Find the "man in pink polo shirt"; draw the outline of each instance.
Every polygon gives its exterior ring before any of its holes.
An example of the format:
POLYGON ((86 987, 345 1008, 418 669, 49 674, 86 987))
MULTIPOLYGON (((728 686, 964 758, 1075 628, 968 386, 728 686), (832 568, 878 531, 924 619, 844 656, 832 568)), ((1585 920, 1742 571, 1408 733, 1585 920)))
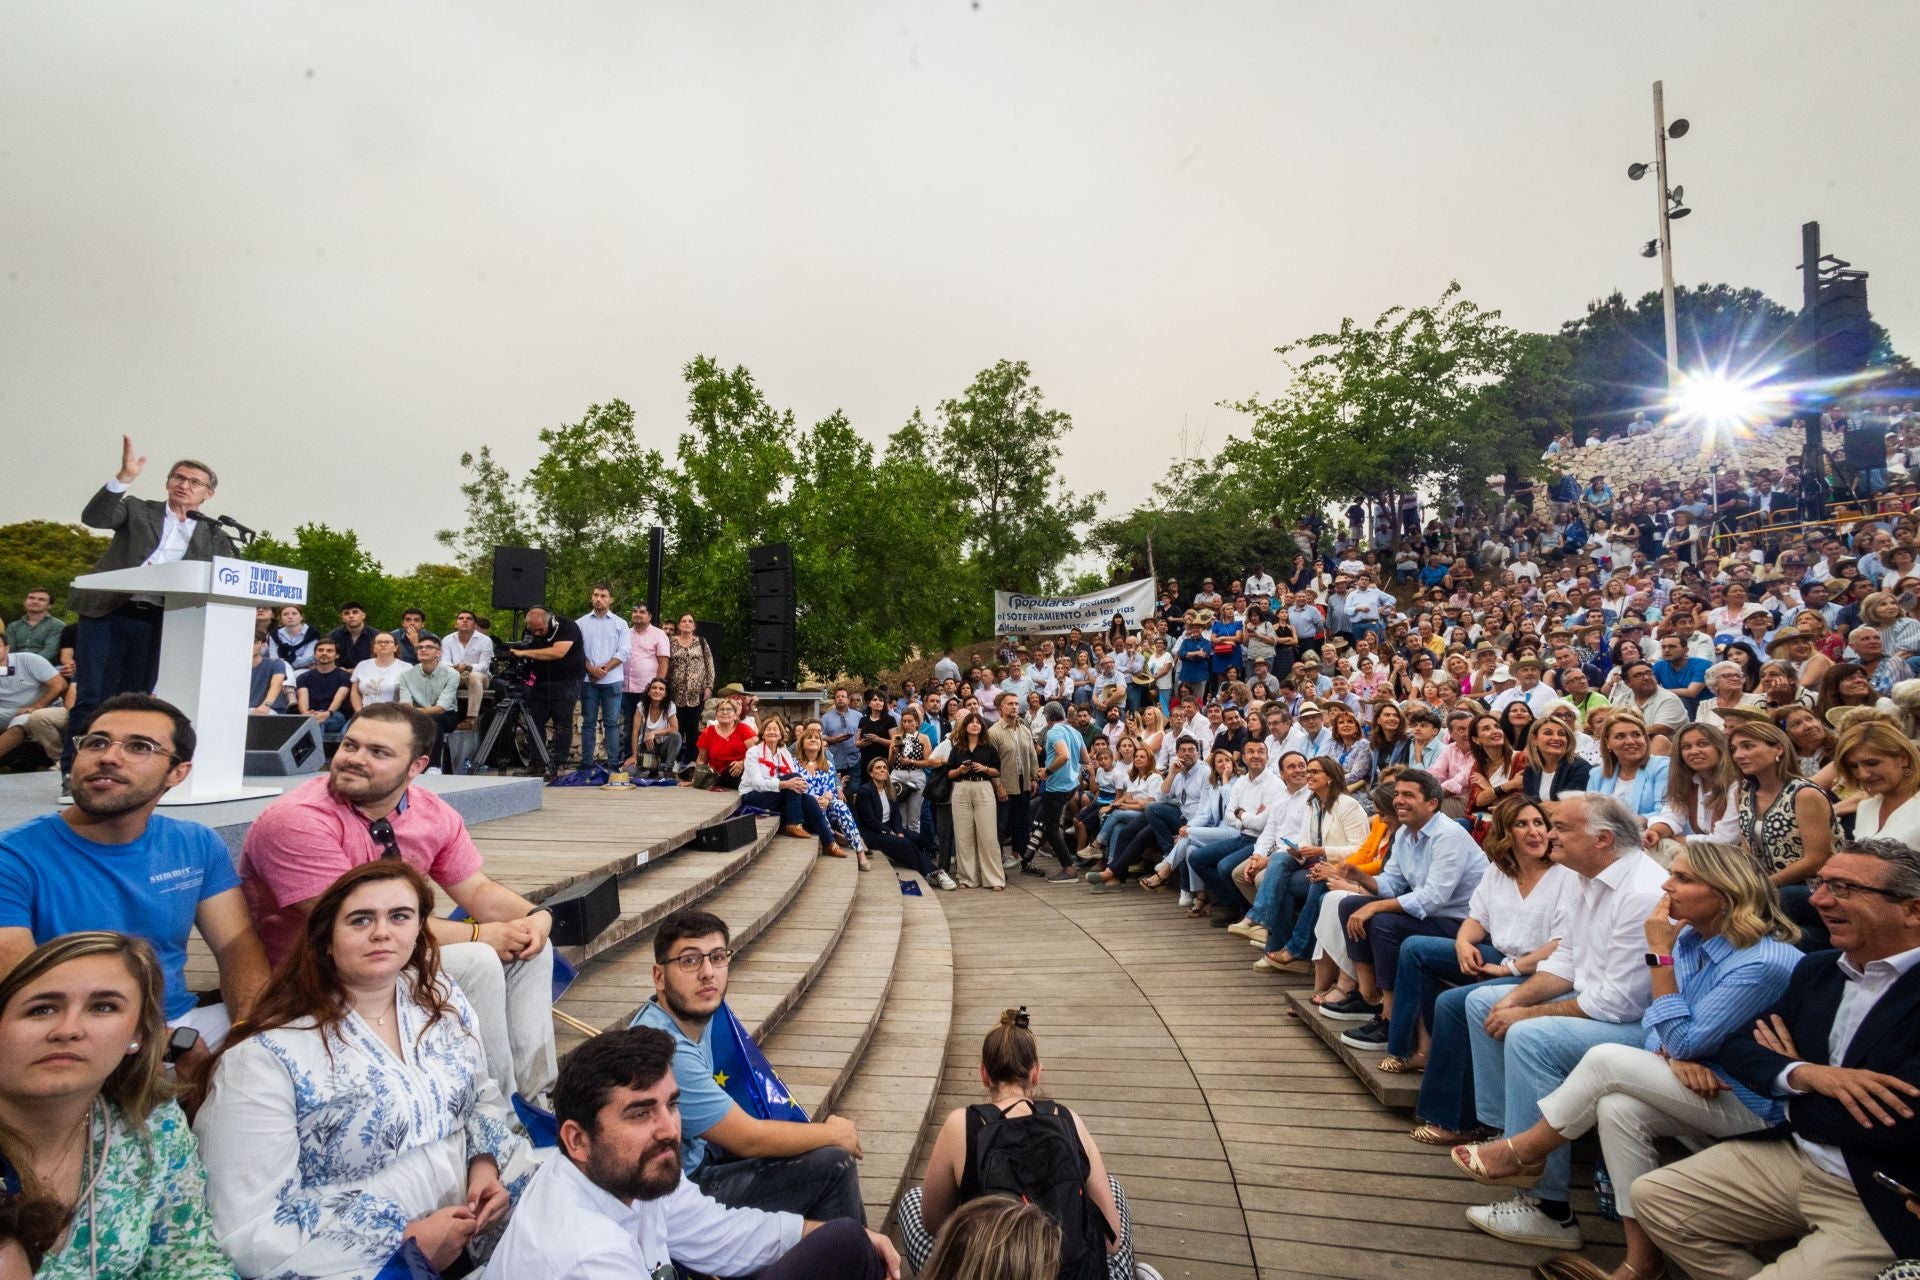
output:
POLYGON ((623 672, 622 725, 619 760, 634 754, 632 722, 635 708, 643 701, 648 684, 657 678, 664 678, 671 653, 671 644, 666 632, 653 624, 649 605, 639 602, 631 609, 630 650, 623 672))
POLYGON ((432 724, 408 706, 390 703, 369 705, 349 723, 327 774, 309 781, 264 810, 245 835, 241 871, 242 890, 269 957, 277 965, 289 953, 315 899, 348 869, 384 857, 400 857, 437 883, 467 913, 468 920, 433 919, 430 926, 440 945, 442 966, 475 1009, 490 1072, 504 1095, 534 1099, 550 1088, 557 1073, 551 1013, 552 949, 547 945, 552 914, 490 879, 458 813, 432 792, 409 785, 430 763, 432 724))

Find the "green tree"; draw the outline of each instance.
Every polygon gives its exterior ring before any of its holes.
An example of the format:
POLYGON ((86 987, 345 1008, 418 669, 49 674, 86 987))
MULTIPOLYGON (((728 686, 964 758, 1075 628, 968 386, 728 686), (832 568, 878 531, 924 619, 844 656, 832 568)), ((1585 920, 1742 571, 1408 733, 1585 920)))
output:
POLYGON ((0 546, 6 550, 0 558, 0 614, 9 620, 18 616, 26 592, 37 589, 49 590, 53 598, 52 611, 70 621, 73 615, 65 606, 72 578, 88 573, 109 544, 109 539, 80 525, 37 520, 0 526, 0 546))
POLYGON ((968 511, 967 546, 988 588, 1020 591, 1049 590, 1057 586, 1061 563, 1079 549, 1080 530, 1091 521, 1104 494, 1074 495, 1057 472, 1061 442, 1073 424, 1066 412, 1048 408, 1026 362, 1002 360, 980 373, 960 397, 940 402, 939 452, 953 468, 968 511))
POLYGON ((1483 464, 1481 451, 1471 447, 1461 429, 1481 391, 1504 376, 1513 364, 1516 335, 1491 312, 1464 298, 1456 281, 1431 306, 1390 308, 1368 326, 1346 317, 1336 331, 1317 333, 1277 348, 1294 376, 1288 391, 1269 401, 1255 397, 1229 405, 1253 419, 1249 436, 1230 439, 1221 452, 1220 463, 1262 508, 1293 518, 1333 502, 1431 484, 1445 492, 1457 492, 1471 467, 1483 464))
POLYGON ((478 453, 462 453, 459 464, 469 477, 459 486, 466 505, 466 517, 459 528, 438 531, 435 539, 455 554, 460 564, 482 580, 491 581, 494 546, 537 546, 531 533, 531 520, 521 503, 521 484, 493 457, 490 447, 482 446, 478 453))
POLYGON ((1170 578, 1196 586, 1207 575, 1244 573, 1257 563, 1279 578, 1290 568, 1296 548, 1287 529, 1260 510, 1247 488, 1210 458, 1188 458, 1174 465, 1155 486, 1148 504, 1093 525, 1087 543, 1102 554, 1110 568, 1109 583, 1154 575, 1162 582, 1170 578))
POLYGON ((336 530, 323 522, 297 525, 293 542, 283 541, 265 532, 248 548, 249 559, 306 570, 309 576, 307 613, 310 620, 324 631, 336 624, 343 601, 359 601, 367 610, 369 625, 382 628, 397 625, 399 610, 407 605, 400 597, 394 581, 385 574, 379 561, 362 547, 354 530, 336 530))

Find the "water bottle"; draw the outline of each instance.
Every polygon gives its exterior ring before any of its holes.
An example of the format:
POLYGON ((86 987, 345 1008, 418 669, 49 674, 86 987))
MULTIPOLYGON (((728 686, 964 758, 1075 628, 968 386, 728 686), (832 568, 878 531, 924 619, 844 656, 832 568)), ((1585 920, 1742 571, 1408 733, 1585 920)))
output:
POLYGON ((1610 1222, 1620 1221, 1615 1202, 1614 1189, 1603 1158, 1596 1157, 1594 1180, 1598 1214, 1604 1219, 1610 1222))
POLYGON ((460 771, 462 775, 471 775, 473 771, 472 766, 472 756, 469 754, 463 757, 462 763, 460 771))

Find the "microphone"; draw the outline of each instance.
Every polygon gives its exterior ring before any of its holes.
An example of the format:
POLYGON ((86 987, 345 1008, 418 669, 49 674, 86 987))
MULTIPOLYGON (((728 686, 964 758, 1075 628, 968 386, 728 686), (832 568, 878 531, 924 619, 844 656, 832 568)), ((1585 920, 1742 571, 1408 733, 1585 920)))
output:
POLYGON ((255 531, 227 515, 222 515, 216 519, 215 523, 230 529, 240 536, 243 543, 249 543, 257 536, 255 531))

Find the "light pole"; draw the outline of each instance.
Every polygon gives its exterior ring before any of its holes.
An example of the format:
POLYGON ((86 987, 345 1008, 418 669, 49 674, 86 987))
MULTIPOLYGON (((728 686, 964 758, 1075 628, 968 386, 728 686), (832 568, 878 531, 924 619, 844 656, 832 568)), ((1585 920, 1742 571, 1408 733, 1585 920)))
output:
MULTIPOLYGON (((1679 139, 1687 133, 1690 123, 1684 119, 1675 120, 1669 128, 1664 113, 1663 82, 1657 81, 1652 85, 1655 129, 1655 154, 1656 198, 1658 218, 1658 238, 1647 246, 1646 256, 1658 256, 1661 262, 1665 334, 1667 387, 1670 407, 1678 392, 1679 373, 1675 296, 1672 261, 1671 221, 1688 215, 1692 211, 1682 203, 1683 187, 1668 187, 1666 143, 1669 138, 1679 139)), ((1645 163, 1634 163, 1628 170, 1629 179, 1639 180, 1649 171, 1645 163)))

